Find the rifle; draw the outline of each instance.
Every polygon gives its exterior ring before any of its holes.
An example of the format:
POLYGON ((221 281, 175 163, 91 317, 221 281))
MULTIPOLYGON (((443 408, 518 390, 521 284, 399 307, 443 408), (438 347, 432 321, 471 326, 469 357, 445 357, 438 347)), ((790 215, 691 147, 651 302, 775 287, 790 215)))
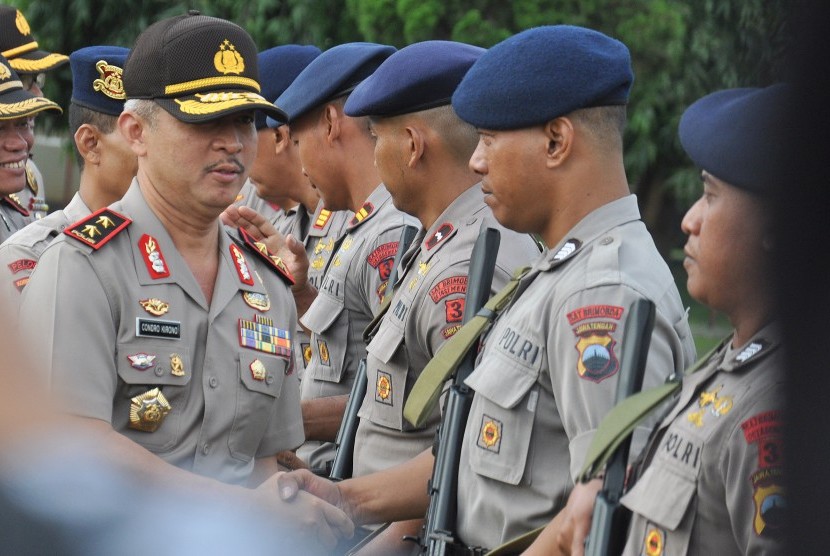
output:
MULTIPOLYGON (((420 542, 422 553, 438 556, 447 554, 451 546, 456 543, 455 537, 457 506, 457 478, 459 467, 462 441, 474 393, 463 381, 473 372, 477 355, 472 348, 465 355, 458 367, 446 398, 442 421, 436 433, 436 441, 433 447, 435 462, 428 488, 431 497, 420 542)), ((491 294, 491 287, 500 241, 500 231, 486 227, 480 233, 472 251, 463 322, 467 322, 485 305, 491 294)))
MULTIPOLYGON (((585 542, 585 556, 604 556, 621 553, 624 547, 631 513, 619 503, 624 492, 628 458, 631 440, 631 435, 619 445, 607 464, 602 489, 596 497, 590 533, 585 542)), ((626 348, 622 356, 620 373, 616 396, 617 405, 631 395, 641 390, 655 316, 655 304, 649 300, 641 299, 632 304, 626 323, 626 348)))
MULTIPOLYGON (((366 358, 361 358, 349 397, 342 421, 335 440, 336 450, 330 473, 328 478, 337 481, 352 477, 353 467, 354 444, 359 421, 358 412, 362 404, 367 390, 366 367, 366 358)), ((408 249, 409 245, 417 234, 418 228, 407 225, 402 229, 397 250, 388 280, 395 280, 397 271, 404 252, 408 249)), ((388 308, 388 303, 385 303, 373 323, 378 322, 388 308)), ((390 300, 392 295, 391 291, 385 298, 390 300)), ((368 345, 369 339, 365 338, 368 345)))

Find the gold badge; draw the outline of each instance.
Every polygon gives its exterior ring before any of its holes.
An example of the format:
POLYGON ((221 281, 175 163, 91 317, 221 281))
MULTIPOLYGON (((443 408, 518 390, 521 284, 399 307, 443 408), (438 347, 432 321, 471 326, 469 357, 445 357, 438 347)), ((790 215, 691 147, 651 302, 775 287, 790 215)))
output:
POLYGON ((378 375, 376 383, 376 401, 386 405, 393 405, 392 396, 392 388, 391 375, 382 371, 378 371, 378 375))
POLYGON ((335 257, 332 262, 332 266, 335 267, 339 267, 341 264, 341 260, 339 254, 337 255, 335 255, 335 257))
POLYGON ((659 556, 663 554, 664 540, 664 536, 663 531, 655 527, 653 527, 647 532, 644 544, 644 553, 648 556, 659 556))
POLYGON ((151 314, 155 316, 161 316, 167 313, 169 309, 169 304, 159 299, 155 298, 151 298, 147 299, 138 301, 146 311, 151 314))
POLYGON ((311 360, 313 352, 310 344, 302 344, 302 353, 303 357, 304 367, 307 367, 311 360))
POLYGON ((15 19, 15 23, 18 30, 22 35, 30 35, 31 31, 30 27, 25 17, 21 11, 17 10, 15 19))
POLYGON ((159 428, 170 411, 172 407, 158 388, 155 388, 131 399, 130 416, 130 420, 129 427, 133 429, 148 432, 154 432, 159 428))
POLYGON ((3 64, 0 64, 0 80, 4 80, 9 78, 11 77, 11 73, 8 67, 3 64))
POLYGON ((343 251, 348 251, 351 247, 353 244, 353 239, 351 235, 348 235, 344 240, 342 244, 340 249, 343 251))
POLYGON ((103 60, 96 62, 96 68, 99 73, 100 77, 94 80, 92 86, 94 91, 100 92, 110 98, 123 101, 126 97, 123 85, 122 77, 123 71, 120 67, 109 64, 103 60))
POLYGON ((310 265, 312 269, 316 270, 317 271, 321 270, 325 265, 325 262, 323 257, 322 256, 318 256, 312 261, 310 265))
POLYGON ((244 72, 245 67, 244 60, 240 53, 236 50, 235 46, 226 39, 220 46, 214 57, 214 65, 217 71, 225 75, 233 73, 238 75, 244 72))
POLYGON ((425 261, 420 261, 419 264, 419 268, 418 273, 420 276, 424 276, 428 273, 430 266, 431 268, 431 263, 423 262, 425 261))
POLYGON ((170 360, 171 370, 171 374, 178 377, 184 376, 185 374, 183 362, 181 358, 178 354, 171 354, 170 360))
POLYGON ((255 359, 250 365, 250 369, 254 380, 261 381, 265 381, 267 371, 264 364, 258 359, 255 359))
POLYGON ((243 292, 243 299, 247 305, 259 311, 264 312, 269 310, 271 306, 269 297, 265 294, 254 292, 247 292, 243 292))
POLYGON ((330 366, 330 355, 327 346, 326 342, 318 339, 318 346, 320 355, 321 363, 325 365, 330 366))
POLYGON ((700 394, 698 402, 699 410, 688 414, 687 420, 699 428, 703 426, 703 417, 707 409, 714 417, 719 417, 726 414, 732 409, 734 399, 730 396, 718 396, 723 386, 721 385, 710 391, 704 391, 700 394))
POLYGON ((502 422, 488 415, 484 414, 481 421, 479 437, 477 441, 477 446, 491 452, 500 453, 500 444, 502 432, 502 422))

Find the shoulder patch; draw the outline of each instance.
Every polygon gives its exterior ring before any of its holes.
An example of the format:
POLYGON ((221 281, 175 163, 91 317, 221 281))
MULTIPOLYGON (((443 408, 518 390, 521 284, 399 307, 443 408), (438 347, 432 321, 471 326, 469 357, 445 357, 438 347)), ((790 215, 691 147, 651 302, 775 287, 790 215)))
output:
POLYGON ((349 224, 350 227, 354 227, 363 221, 371 214, 374 212, 374 205, 370 202, 367 201, 354 215, 349 224))
POLYGON ((430 250, 446 239, 452 232, 455 228, 449 223, 443 223, 433 235, 429 237, 425 243, 428 250, 430 250))
POLYGON ((580 378, 598 383, 616 374, 619 369, 619 361, 615 353, 616 341, 614 334, 617 328, 617 323, 613 322, 621 319, 624 311, 622 307, 610 305, 591 305, 582 307, 570 312, 566 316, 570 325, 574 326, 573 330, 576 340, 575 348, 578 352, 577 371, 580 378))
POLYGON ((321 209, 313 225, 314 228, 320 230, 324 229, 326 224, 330 218, 332 214, 330 210, 326 209, 321 209))
POLYGON ((19 259, 7 264, 12 274, 16 274, 23 271, 30 270, 34 270, 37 264, 37 261, 33 259, 19 259))
POLYGON ((395 256, 398 250, 399 242, 396 241, 383 244, 374 249, 367 257, 366 261, 371 267, 377 269, 381 280, 386 281, 390 276, 395 256))
POLYGON ((128 226, 132 221, 128 218, 110 209, 105 207, 69 226, 64 230, 65 234, 91 247, 96 250, 100 248, 128 226))
POLYGON ((254 238, 243 229, 239 228, 239 235, 246 247, 256 255, 261 260, 265 262, 267 266, 276 272, 289 286, 295 284, 295 281, 289 270, 280 257, 272 254, 262 242, 255 241, 254 238))
POLYGON ((430 290, 429 294, 433 302, 437 304, 442 299, 453 294, 466 294, 468 280, 468 276, 464 275, 457 276, 452 276, 444 279, 437 284, 430 290))
POLYGON ((16 194, 11 194, 0 197, 0 203, 5 204, 18 212, 24 216, 29 216, 29 211, 21 204, 19 199, 16 194))

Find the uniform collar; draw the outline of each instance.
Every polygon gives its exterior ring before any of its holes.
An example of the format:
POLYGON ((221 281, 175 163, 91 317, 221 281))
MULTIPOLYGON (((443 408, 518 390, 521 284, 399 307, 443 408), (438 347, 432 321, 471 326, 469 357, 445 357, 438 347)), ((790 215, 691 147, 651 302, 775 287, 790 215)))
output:
POLYGON ((730 372, 755 363, 764 358, 777 349, 781 342, 781 335, 780 328, 774 321, 765 326, 755 334, 751 340, 741 346, 731 346, 731 341, 727 343, 726 352, 720 365, 718 366, 719 370, 730 372))
POLYGON ((424 254, 422 261, 426 262, 439 251, 455 236, 459 227, 472 225, 481 218, 479 213, 485 209, 484 196, 479 185, 475 185, 463 192, 446 208, 425 233, 420 242, 421 250, 424 254))
POLYGON ((63 210, 68 222, 73 223, 91 214, 92 211, 85 203, 78 192, 76 192, 70 201, 63 210))
POLYGON ((387 203, 391 202, 391 197, 384 184, 380 184, 369 196, 361 207, 350 220, 348 226, 348 232, 352 231, 371 219, 380 211, 381 207, 387 203))

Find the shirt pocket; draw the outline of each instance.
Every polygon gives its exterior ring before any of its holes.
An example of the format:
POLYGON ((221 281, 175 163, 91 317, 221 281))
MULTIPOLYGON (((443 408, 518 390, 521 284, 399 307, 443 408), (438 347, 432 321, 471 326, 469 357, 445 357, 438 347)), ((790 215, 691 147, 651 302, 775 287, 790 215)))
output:
POLYGON ((342 298, 334 297, 325 293, 320 293, 310 309, 302 318, 302 322, 311 332, 310 346, 312 354, 311 359, 305 373, 315 380, 340 383, 343 378, 345 357, 347 350, 346 342, 349 337, 349 318, 342 298))
POLYGON ((403 409, 406 398, 414 383, 409 376, 408 356, 404 342, 404 331, 395 324, 386 321, 367 348, 367 394, 358 416, 379 425, 400 431, 411 431, 416 429, 403 418, 403 409))
POLYGON ((113 407, 112 426, 138 444, 153 452, 162 452, 172 449, 177 443, 182 433, 182 427, 188 426, 184 421, 190 393, 189 385, 192 375, 192 365, 189 348, 166 342, 151 342, 138 340, 131 342, 117 345, 116 365, 119 381, 113 407), (137 430, 130 427, 130 416, 134 398, 158 388, 171 408, 155 431, 151 432, 137 430))
POLYGON ((506 484, 517 485, 522 482, 531 446, 531 440, 538 402, 539 392, 537 381, 539 370, 519 365, 515 361, 508 363, 505 359, 494 356, 489 362, 480 366, 466 381, 476 392, 467 425, 466 439, 471 469, 477 474, 506 484))

